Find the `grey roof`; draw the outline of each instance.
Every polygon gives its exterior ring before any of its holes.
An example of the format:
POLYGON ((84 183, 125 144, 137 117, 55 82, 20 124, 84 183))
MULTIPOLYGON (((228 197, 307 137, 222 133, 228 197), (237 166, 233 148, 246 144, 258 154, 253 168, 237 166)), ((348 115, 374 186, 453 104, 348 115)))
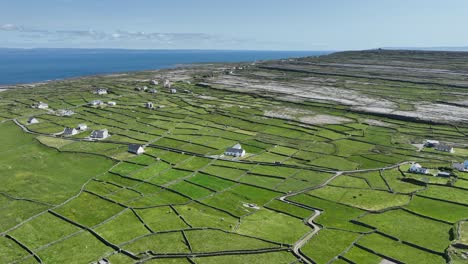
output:
POLYGON ((96 130, 92 131, 91 137, 96 138, 104 138, 106 133, 108 133, 107 129, 102 129, 104 130, 96 130))
POLYGON ((226 152, 235 153, 242 153, 243 151, 243 149, 232 148, 228 148, 226 151, 226 152))
POLYGON ((449 152, 453 147, 443 144, 439 144, 435 146, 436 151, 437 150, 449 152))
POLYGON ((67 135, 71 135, 78 132, 76 130, 75 128, 66 127, 63 133, 63 134, 67 135))
POLYGON ((133 153, 137 153, 139 148, 144 146, 137 144, 130 144, 128 150, 129 152, 133 153))

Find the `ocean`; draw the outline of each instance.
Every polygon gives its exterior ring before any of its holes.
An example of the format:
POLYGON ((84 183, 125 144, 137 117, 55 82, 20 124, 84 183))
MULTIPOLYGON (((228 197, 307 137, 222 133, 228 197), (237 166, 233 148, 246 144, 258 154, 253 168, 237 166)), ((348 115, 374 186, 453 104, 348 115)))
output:
POLYGON ((109 49, 0 49, 0 85, 38 82, 52 80, 92 75, 169 68, 182 64, 218 62, 247 62, 285 58, 324 55, 332 52, 320 51, 230 51, 208 50, 131 50, 109 49))

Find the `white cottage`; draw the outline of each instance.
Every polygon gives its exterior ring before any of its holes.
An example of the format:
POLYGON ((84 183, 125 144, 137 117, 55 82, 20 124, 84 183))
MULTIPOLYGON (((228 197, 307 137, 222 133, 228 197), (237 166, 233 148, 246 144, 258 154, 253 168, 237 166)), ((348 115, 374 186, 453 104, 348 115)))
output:
POLYGON ((27 122, 29 124, 35 124, 39 123, 38 119, 37 119, 34 117, 30 117, 27 122))
POLYGON ((37 105, 37 108, 40 109, 48 109, 49 105, 48 107, 48 104, 41 102, 40 101, 37 105))
POLYGON ((151 102, 147 102, 145 105, 145 107, 149 109, 153 109, 154 108, 154 104, 151 102))
POLYGON ((100 100, 94 100, 89 103, 91 106, 99 106, 105 104, 100 100))
POLYGON ((423 168, 420 164, 416 163, 413 163, 409 169, 408 171, 411 173, 422 174, 428 174, 428 170, 427 168, 423 168))
POLYGON ((72 136, 78 134, 78 130, 76 128, 72 128, 68 127, 64 129, 63 135, 68 136, 72 136))
POLYGON ((128 150, 128 152, 138 155, 143 154, 145 151, 143 146, 138 144, 130 144, 128 150))
POLYGON ((116 102, 114 101, 110 101, 106 103, 110 106, 116 106, 116 102))
POLYGON ((108 93, 107 89, 101 88, 99 88, 95 90, 94 93, 95 94, 99 95, 103 95, 108 94, 108 93))
POLYGON ((240 144, 237 144, 227 149, 224 154, 227 156, 241 157, 245 156, 246 153, 244 149, 243 150, 240 144))
POLYGON ((83 123, 81 124, 79 124, 76 129, 82 131, 84 131, 88 129, 87 125, 83 123))
POLYGON ((178 92, 177 91, 175 88, 171 88, 173 89, 170 89, 170 93, 174 94, 178 92))

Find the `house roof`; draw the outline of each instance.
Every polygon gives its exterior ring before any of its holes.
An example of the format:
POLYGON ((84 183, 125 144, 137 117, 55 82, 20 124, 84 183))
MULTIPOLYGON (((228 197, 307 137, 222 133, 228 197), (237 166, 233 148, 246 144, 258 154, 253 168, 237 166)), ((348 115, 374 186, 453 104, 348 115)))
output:
POLYGON ((439 144, 436 146, 435 147, 436 150, 447 151, 451 151, 449 150, 453 149, 453 147, 443 144, 439 144))
POLYGON ((64 130, 64 134, 72 134, 77 132, 75 128, 66 127, 64 130))
POLYGON ((241 153, 245 150, 241 149, 233 148, 229 148, 225 151, 227 152, 234 153, 241 153))
POLYGON ((238 143, 236 144, 231 148, 238 149, 242 149, 241 145, 238 143))
POLYGON ((140 148, 143 148, 143 146, 138 144, 130 144, 128 150, 130 152, 136 153, 140 148))

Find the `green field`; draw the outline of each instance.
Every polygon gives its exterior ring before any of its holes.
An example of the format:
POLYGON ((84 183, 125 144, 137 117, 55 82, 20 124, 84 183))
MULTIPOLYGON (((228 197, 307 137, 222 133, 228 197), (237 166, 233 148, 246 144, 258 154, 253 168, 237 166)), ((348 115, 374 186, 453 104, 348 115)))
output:
POLYGON ((468 174, 453 170, 451 164, 468 160, 466 142, 468 123, 450 119, 459 116, 456 110, 444 115, 452 121, 443 122, 433 115, 429 121, 419 111, 430 109, 429 115, 440 108, 460 107, 452 99, 454 93, 460 101, 468 99, 468 95, 460 87, 468 84, 461 74, 443 74, 452 71, 462 72, 468 69, 466 54, 390 51, 339 52, 328 56, 246 64, 232 76, 224 73, 231 65, 206 64, 188 69, 135 72, 111 77, 99 76, 49 82, 31 87, 20 86, 0 92, 0 263, 93 263, 105 258, 112 263, 281 263, 352 263, 377 264, 386 258, 404 263, 446 263, 450 255, 456 264, 463 258, 455 243, 468 244, 468 174), (157 95, 135 90, 137 86, 149 85, 147 80, 171 76, 179 92, 172 94, 159 85, 157 95), (452 170, 453 175, 447 178, 409 173, 410 162, 417 162, 434 172, 452 170), (417 146, 427 139, 436 139, 456 147, 453 154, 426 148, 419 150, 417 146), (85 122, 90 129, 70 137, 57 134, 67 127, 73 127, 85 122), (247 151, 246 157, 224 156, 225 149, 238 143, 247 151), (382 102, 395 108, 392 115, 368 110, 367 106, 382 102), (111 136, 102 140, 88 140, 92 130, 107 128, 111 136), (117 106, 91 107, 85 103, 96 99, 117 101, 117 106), (137 156, 128 152, 129 144, 144 144, 145 153, 137 156), (49 111, 32 108, 32 104, 40 100, 49 104, 49 111), (57 116, 54 110, 71 109, 76 113, 69 117, 57 116), (92 93, 93 87, 109 88, 110 94, 100 96, 92 93), (346 92, 323 96, 323 86, 346 92), (151 100, 158 106, 154 111, 143 106, 151 100), (28 117, 37 117, 39 124, 27 124, 28 117), (439 70, 427 71, 432 65, 433 61, 439 70), (264 90, 263 83, 269 83, 271 90, 264 90), (422 99, 427 105, 417 105, 422 99))

